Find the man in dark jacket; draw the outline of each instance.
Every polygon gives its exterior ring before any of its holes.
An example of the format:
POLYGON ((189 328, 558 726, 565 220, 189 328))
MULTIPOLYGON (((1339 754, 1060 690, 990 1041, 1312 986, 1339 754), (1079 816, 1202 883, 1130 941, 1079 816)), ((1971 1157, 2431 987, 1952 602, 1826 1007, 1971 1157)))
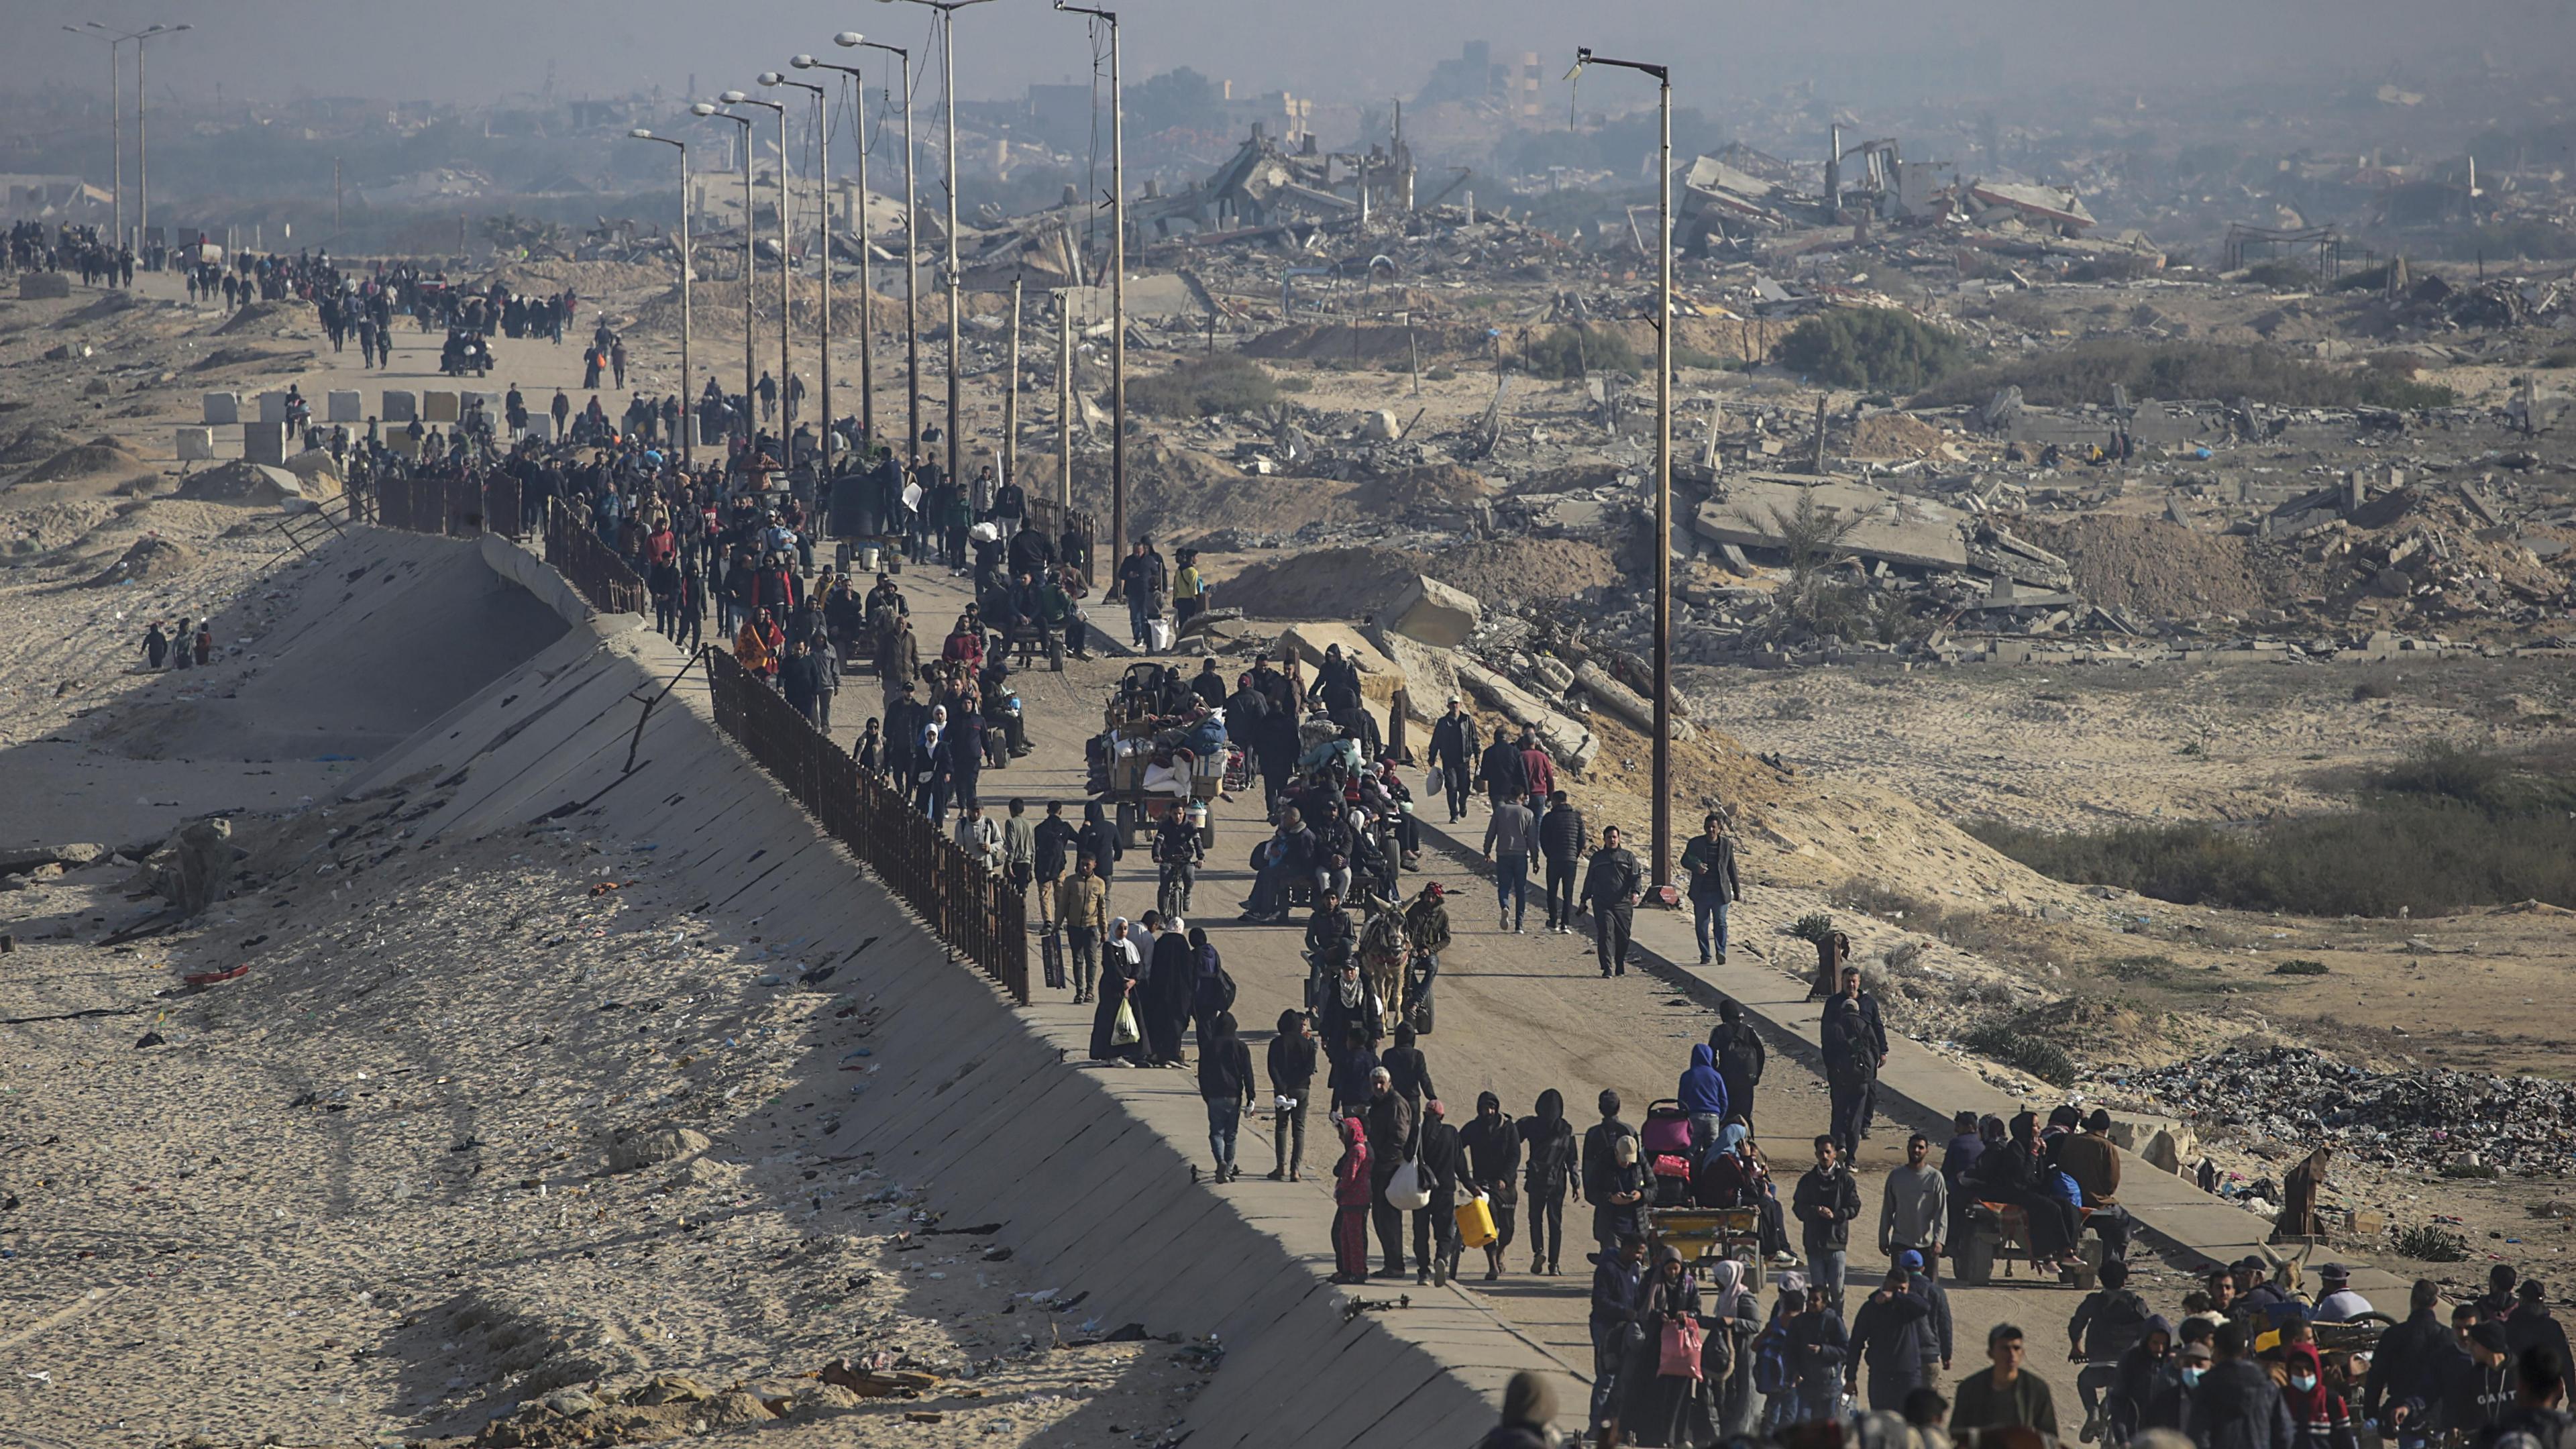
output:
POLYGON ((1909 1273, 1904 1258, 1920 1259, 1910 1252, 1900 1257, 1882 1286, 1866 1298, 1852 1320, 1845 1370, 1847 1390, 1858 1392, 1862 1364, 1869 1368, 1867 1403, 1872 1412, 1901 1412, 1907 1396, 1922 1384, 1930 1304, 1908 1291, 1909 1273))
POLYGON ((1757 1032, 1745 1021, 1741 1006, 1729 997, 1720 1001, 1720 1023, 1711 1030, 1707 1043, 1713 1053, 1725 1086, 1730 1114, 1741 1117, 1749 1128, 1754 1124, 1755 1090, 1767 1067, 1767 1051, 1757 1032))
MULTIPOLYGON (((1597 1098, 1602 1120, 1586 1130, 1582 1140, 1579 1169, 1578 1200, 1588 1200, 1596 1204, 1607 1202, 1609 1176, 1616 1165, 1611 1144, 1620 1136, 1636 1136, 1635 1129, 1620 1118, 1621 1098, 1615 1090, 1604 1089, 1597 1098)), ((1601 1247, 1606 1253, 1612 1245, 1604 1242, 1601 1247)))
POLYGON ((1408 1159, 1416 1125, 1411 1108, 1393 1090, 1388 1073, 1381 1067, 1373 1074, 1371 1099, 1363 1123, 1370 1153, 1372 1221, 1384 1260, 1379 1277, 1400 1278, 1405 1269, 1403 1212, 1387 1200, 1387 1188, 1398 1167, 1408 1159))
POLYGON ((1526 799, 1529 787, 1525 762, 1518 747, 1511 742, 1505 729, 1498 724, 1494 732, 1492 744, 1487 747, 1481 758, 1479 778, 1487 791, 1490 804, 1498 804, 1505 799, 1526 799))
POLYGON ((1849 1227, 1862 1211, 1861 1195, 1851 1172, 1840 1160, 1831 1135, 1819 1135, 1814 1141, 1816 1166, 1801 1176, 1793 1195, 1792 1214, 1803 1226, 1803 1245, 1808 1262, 1810 1285, 1824 1292, 1837 1317, 1841 1317, 1849 1227))
POLYGON ((1594 919, 1596 957, 1602 977, 1624 976, 1635 905, 1645 884, 1636 857, 1621 846, 1619 830, 1614 825, 1602 831, 1602 848, 1591 856, 1581 894, 1594 919))
POLYGON ((1588 1324, 1595 1352, 1595 1372, 1590 1413, 1591 1429, 1597 1434, 1610 1422, 1621 1386, 1619 1380, 1633 1337, 1642 1334, 1647 1295, 1645 1240, 1632 1235, 1594 1255, 1597 1266, 1593 1281, 1588 1324))
POLYGON ((1821 1038, 1831 1100, 1831 1131, 1847 1157, 1856 1156, 1860 1143, 1866 1139, 1873 1113, 1877 1069, 1884 1063, 1889 1043, 1875 998, 1862 990, 1859 968, 1846 966, 1841 972, 1839 993, 1825 1004, 1821 1038))
POLYGON ((1500 1096, 1490 1090, 1478 1095, 1475 1117, 1457 1132, 1465 1155, 1467 1191, 1484 1193, 1495 1224, 1495 1235, 1484 1247, 1488 1265, 1486 1281, 1500 1278, 1504 1255, 1515 1237, 1515 1206, 1522 1155, 1519 1126, 1502 1111, 1500 1096))
POLYGON ((2086 1413, 2084 1437, 2088 1443, 2101 1430, 2102 1394, 2116 1382, 2120 1362, 2145 1334, 2153 1316, 2142 1297, 2125 1286, 2129 1271, 2123 1259, 2110 1258, 2100 1268, 2100 1289, 2084 1298, 2069 1321, 2070 1361, 2084 1364, 2075 1381, 2086 1413))
POLYGON ((2245 1326, 2239 1321, 2220 1325, 2212 1340, 2216 1360, 2192 1395, 2184 1430, 2200 1449, 2294 1449, 2297 1430, 2281 1390, 2250 1356, 2245 1326))
POLYGON ((822 690, 822 676, 819 658, 803 641, 787 644, 780 666, 780 687, 788 703, 810 722, 816 722, 818 703, 822 690))
POLYGON ((2544 1284, 2536 1279, 2526 1279, 2519 1285, 2517 1305, 2505 1322, 2510 1352, 2517 1361, 2534 1349, 2549 1351, 2561 1366, 2569 1365, 2569 1343, 2563 1327, 2551 1314, 2546 1301, 2544 1284))
POLYGON ((1464 818, 1471 765, 1473 722, 1463 711, 1461 698, 1453 694, 1448 698, 1444 714, 1432 726, 1426 762, 1437 775, 1448 805, 1448 821, 1453 824, 1464 818))
POLYGON ((2059 1431, 2048 1384, 2026 1369, 2024 1335, 2016 1325, 1996 1324, 1989 1332, 1988 1353, 1991 1366, 1960 1382, 1954 1394, 1949 1430, 1954 1438, 1972 1430, 2025 1427, 2054 1438, 2059 1431))
POLYGON ((2437 1418, 2452 1365, 2465 1359, 2456 1337, 2438 1314, 2439 1286, 2430 1279, 2418 1279, 2411 1288, 2408 1318, 2383 1334, 2374 1353, 2358 1409, 2362 1418, 2381 1425, 2383 1434, 2402 1446, 2421 1446, 2438 1431, 2437 1418))
POLYGON ((1413 1244, 1418 1282, 1443 1287, 1455 1272, 1459 1245, 1455 1214, 1465 1163, 1458 1130, 1445 1123, 1443 1106, 1435 1099, 1424 1102, 1417 1135, 1416 1156, 1423 1187, 1431 1193, 1431 1202, 1412 1212, 1413 1244))
POLYGON ((1700 966, 1726 963, 1728 906, 1742 899, 1733 842, 1723 831, 1721 816, 1713 811, 1704 817, 1704 833, 1687 843, 1681 861, 1693 910, 1700 966))
POLYGON ((2452 1435, 2473 1439, 2492 1426, 2513 1407, 2516 1394, 2509 1341, 2504 1324, 2483 1321, 2470 1327, 2467 1360, 2453 1362, 2446 1389, 2443 1427, 2452 1435))
POLYGON ((2120 1357, 2102 1409, 2109 1425, 2105 1441, 2114 1445, 2128 1444, 2145 1428, 2178 1428, 2181 1416, 2180 1367, 2172 1351, 2174 1334, 2171 1323, 2160 1315, 2150 1316, 2140 1340, 2120 1357), (2167 1415, 2162 1419, 2150 1418, 2151 1413, 2167 1415))
POLYGON ((1267 1052, 1266 1067, 1274 1098, 1274 1149, 1277 1161, 1268 1179, 1296 1181, 1301 1179, 1305 1127, 1317 1065, 1317 1044, 1308 1014, 1291 1008, 1282 1012, 1267 1052))
POLYGON ((1582 811, 1571 806, 1567 793, 1560 789, 1551 796, 1549 810, 1540 819, 1538 835, 1544 863, 1548 929, 1558 933, 1570 933, 1576 906, 1576 887, 1579 869, 1589 839, 1582 811))
POLYGON ((2545 1350, 2531 1350, 2516 1356, 2516 1401, 2474 1443, 2474 1449, 2499 1449, 2510 1437, 2525 1436, 2540 1449, 2576 1449, 2576 1419, 2567 1410, 2566 1361, 2545 1350))

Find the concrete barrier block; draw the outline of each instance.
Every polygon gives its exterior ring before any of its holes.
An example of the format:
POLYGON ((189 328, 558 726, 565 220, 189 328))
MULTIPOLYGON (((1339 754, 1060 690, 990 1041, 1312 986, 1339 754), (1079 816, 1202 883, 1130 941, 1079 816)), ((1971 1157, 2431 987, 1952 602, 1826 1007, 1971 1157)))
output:
POLYGON ((326 409, 325 420, 332 423, 355 423, 364 421, 363 396, 358 390, 330 390, 326 395, 326 409))
POLYGON ((236 392, 209 392, 202 395, 202 421, 209 426, 229 426, 241 422, 240 397, 236 392))
POLYGON ((29 272, 21 275, 19 286, 19 300, 40 300, 67 299, 71 294, 71 283, 68 274, 57 272, 29 272))
POLYGON ((408 423, 417 417, 418 397, 413 391, 387 389, 381 396, 381 420, 386 423, 408 423))
POLYGON ((432 423, 455 423, 460 415, 460 396, 457 392, 446 390, 427 390, 422 393, 423 420, 432 423))
POLYGON ((264 421, 244 423, 244 459, 253 463, 282 467, 285 455, 285 423, 264 421))
POLYGON ((1417 575, 1396 597, 1387 611, 1391 630, 1436 648, 1455 648, 1463 645, 1481 620, 1481 604, 1474 597, 1428 577, 1417 575))
POLYGON ((175 429, 175 450, 177 458, 183 462, 206 461, 216 458, 213 430, 208 427, 193 427, 183 426, 175 429))
POLYGON ((257 394, 258 422, 283 424, 287 419, 287 401, 285 392, 272 390, 257 394))

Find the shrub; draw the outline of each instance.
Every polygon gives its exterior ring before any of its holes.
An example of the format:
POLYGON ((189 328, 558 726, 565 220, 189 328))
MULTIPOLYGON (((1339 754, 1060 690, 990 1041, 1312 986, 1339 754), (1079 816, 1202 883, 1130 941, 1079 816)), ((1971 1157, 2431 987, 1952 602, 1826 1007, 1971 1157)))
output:
POLYGON ((2055 1044, 2025 1032, 2015 1022, 1996 1020, 1984 1023, 1970 1030, 1960 1043, 1974 1053, 2025 1072, 2053 1086, 2071 1086, 2077 1078, 2073 1058, 2055 1044))
POLYGON ((1582 377, 1591 372, 1653 373, 1651 361, 1640 357, 1620 335, 1585 325, 1558 327, 1530 344, 1522 355, 1522 367, 1534 376, 1562 380, 1582 377))
POLYGON ((2033 405, 2059 407, 2108 401, 2114 385, 2125 387, 2133 398, 2170 400, 2244 397, 2261 404, 2297 407, 2446 406, 2456 398, 2451 389, 2421 383, 2377 369, 2338 369, 2301 361, 2271 347, 2192 342, 2148 343, 2121 338, 2088 339, 2064 350, 2023 356, 1958 372, 1915 397, 1918 407, 1984 402, 2004 386, 2018 386, 2033 405))
POLYGON ((1457 369, 1447 364, 1437 364, 1425 373, 1426 380, 1437 382, 1453 381, 1458 375, 1457 369))
POLYGON ((1833 919, 1828 913, 1816 912, 1799 917, 1790 927, 1790 935, 1820 945, 1829 939, 1834 929, 1833 919))
POLYGON ((2420 1225, 2398 1230, 2393 1234, 2392 1247, 2403 1256, 2430 1262, 2465 1262, 2469 1255, 2469 1245, 2465 1236, 2433 1225, 2420 1225))
POLYGON ((2540 357, 2537 362, 2538 366, 2545 369, 2561 369, 2576 367, 2576 345, 2556 347, 2540 357))
POLYGON ((2354 702, 2362 702, 2387 699, 2393 697, 2393 690, 2387 683, 2375 680, 2364 680, 2354 685, 2350 695, 2354 702))
POLYGON ((2273 967, 2271 974, 2289 976, 2319 976, 2330 974, 2327 965, 2319 960, 2303 958, 2292 958, 2280 962, 2273 967))
POLYGON ((2474 774, 2437 769, 2411 776, 2404 765, 2391 770, 2418 788, 2366 796, 2359 809, 2278 820, 2243 829, 2197 823, 2121 827, 2095 832, 2048 834, 1990 820, 1966 822, 1965 828, 1983 842, 2040 872, 2071 883, 2112 885, 2171 902, 2311 915, 2432 916, 2529 899, 2576 907, 2576 821, 2566 812, 2564 783, 2541 787, 2509 781, 2491 788, 2505 804, 2468 804, 2447 791, 2483 791, 2474 774))
POLYGON ((1274 377, 1256 363, 1237 354, 1223 353, 1182 362, 1167 372, 1130 379, 1126 387, 1127 402, 1138 411, 1155 416, 1185 418, 1252 412, 1277 401, 1279 387, 1274 377))
POLYGON ((1828 386, 1911 393, 1923 389, 1960 366, 1965 352, 1958 338, 1902 310, 1890 308, 1837 309, 1801 322, 1780 343, 1775 352, 1780 364, 1828 386))

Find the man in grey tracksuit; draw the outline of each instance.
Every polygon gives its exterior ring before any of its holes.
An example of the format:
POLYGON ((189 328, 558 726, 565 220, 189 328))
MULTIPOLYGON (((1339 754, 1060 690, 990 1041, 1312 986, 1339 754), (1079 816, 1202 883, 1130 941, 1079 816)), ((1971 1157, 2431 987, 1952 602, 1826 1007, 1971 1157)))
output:
POLYGON ((1885 1179, 1878 1232, 1880 1251, 1892 1261, 1909 1248, 1922 1256, 1924 1277, 1933 1276, 1948 1224, 1948 1188, 1940 1172, 1927 1164, 1929 1141, 1919 1132, 1908 1139, 1906 1164, 1891 1171, 1885 1179))

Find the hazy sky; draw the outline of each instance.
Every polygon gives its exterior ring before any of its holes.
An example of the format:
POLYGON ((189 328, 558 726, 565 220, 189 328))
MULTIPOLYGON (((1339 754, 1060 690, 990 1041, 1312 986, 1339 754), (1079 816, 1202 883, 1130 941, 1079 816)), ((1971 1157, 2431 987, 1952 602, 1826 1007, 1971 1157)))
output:
MULTIPOLYGON (((1411 93, 1433 62, 1482 37, 1500 53, 1539 52, 1555 99, 1575 45, 1671 62, 1685 104, 1814 78, 1839 99, 1922 75, 1929 93, 1989 94, 2015 85, 2057 87, 2096 76, 2111 93, 2317 67, 2370 76, 2419 64, 2425 48, 2488 50, 2507 64, 2563 69, 2576 59, 2576 25, 2564 0, 2160 0, 1847 0, 1829 7, 1791 0, 1134 0, 1122 7, 1131 80, 1184 63, 1251 89, 1287 88, 1336 100, 1411 93)), ((540 88, 551 64, 558 95, 614 94, 659 84, 668 94, 741 85, 798 50, 827 51, 832 32, 853 27, 921 51, 936 18, 919 4, 774 0, 756 5, 648 0, 447 0, 434 4, 355 0, 0 0, 0 86, 17 89, 104 84, 103 48, 59 29, 94 19, 130 29, 187 20, 195 31, 153 43, 154 94, 277 96, 316 94, 479 101, 540 88)), ((1026 83, 1082 77, 1090 65, 1083 20, 1050 13, 1047 0, 989 0, 959 14, 960 96, 1015 96, 1026 83)), ((1598 104, 1617 94, 1604 78, 1598 104)))

